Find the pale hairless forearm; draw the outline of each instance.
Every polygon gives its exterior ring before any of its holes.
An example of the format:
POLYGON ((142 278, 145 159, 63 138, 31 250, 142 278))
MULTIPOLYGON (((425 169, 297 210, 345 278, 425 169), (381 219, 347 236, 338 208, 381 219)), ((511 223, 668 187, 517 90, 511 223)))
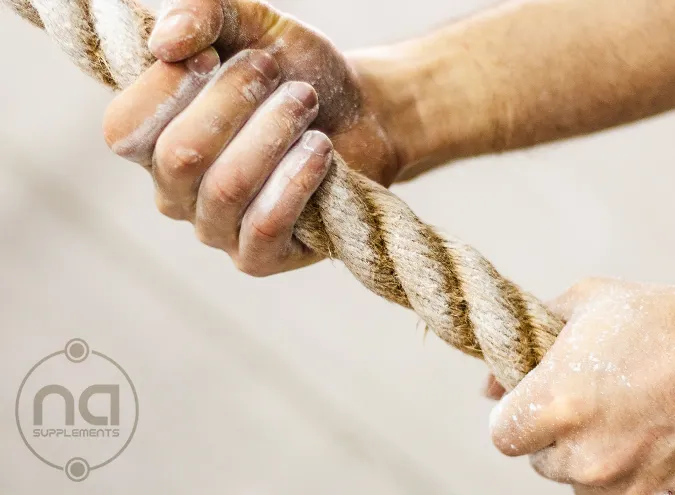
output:
POLYGON ((675 105, 675 2, 667 0, 532 0, 507 3, 497 8, 457 23, 423 38, 391 46, 353 54, 352 59, 372 93, 382 106, 381 115, 397 145, 400 161, 412 168, 432 166, 454 158, 517 148, 591 132, 645 117, 670 109, 675 105))

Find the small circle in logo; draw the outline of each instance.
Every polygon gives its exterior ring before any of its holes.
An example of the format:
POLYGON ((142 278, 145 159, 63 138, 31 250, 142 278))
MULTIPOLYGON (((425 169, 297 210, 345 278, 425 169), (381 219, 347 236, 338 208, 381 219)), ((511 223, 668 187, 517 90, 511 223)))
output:
POLYGON ((138 398, 134 385, 126 371, 115 361, 106 355, 92 349, 84 340, 76 338, 68 341, 64 347, 38 361, 27 374, 20 385, 15 406, 15 418, 21 438, 29 450, 44 463, 56 469, 63 470, 70 481, 81 482, 88 478, 91 472, 112 462, 126 449, 133 437, 138 423, 139 407, 138 398))
POLYGON ((79 458, 73 458, 66 463, 64 470, 69 479, 76 482, 84 481, 88 476, 90 472, 90 468, 88 464, 85 459, 79 458))
POLYGON ((65 349, 65 354, 67 358, 72 362, 77 363, 84 361, 89 355, 89 348, 87 344, 84 340, 80 339, 72 339, 66 344, 65 349))

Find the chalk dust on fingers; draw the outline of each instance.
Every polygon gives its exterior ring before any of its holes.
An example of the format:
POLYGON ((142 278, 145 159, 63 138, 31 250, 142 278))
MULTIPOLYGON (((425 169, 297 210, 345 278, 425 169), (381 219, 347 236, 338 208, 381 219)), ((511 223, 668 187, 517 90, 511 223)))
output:
POLYGON ((314 150, 306 145, 312 136, 310 132, 303 137, 300 143, 296 144, 293 148, 282 161, 279 166, 270 176, 255 202, 255 207, 262 215, 269 215, 281 202, 290 183, 300 175, 307 166, 314 155, 314 150))
POLYGON ((212 70, 205 74, 191 72, 185 75, 177 86, 174 92, 156 106, 154 112, 129 134, 111 145, 113 152, 122 157, 137 163, 146 164, 150 162, 154 148, 158 138, 169 123, 191 103, 218 70, 218 64, 212 70))

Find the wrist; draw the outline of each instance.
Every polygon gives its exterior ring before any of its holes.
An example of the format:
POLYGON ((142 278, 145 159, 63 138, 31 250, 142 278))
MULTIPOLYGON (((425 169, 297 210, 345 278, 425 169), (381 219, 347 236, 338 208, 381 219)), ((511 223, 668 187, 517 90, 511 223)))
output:
POLYGON ((348 56, 359 76, 367 98, 392 145, 399 163, 399 174, 405 176, 407 170, 423 167, 429 168, 451 160, 495 150, 498 132, 495 116, 499 115, 496 103, 481 66, 466 46, 456 41, 437 38, 438 34, 427 37, 390 46, 356 52, 348 56))

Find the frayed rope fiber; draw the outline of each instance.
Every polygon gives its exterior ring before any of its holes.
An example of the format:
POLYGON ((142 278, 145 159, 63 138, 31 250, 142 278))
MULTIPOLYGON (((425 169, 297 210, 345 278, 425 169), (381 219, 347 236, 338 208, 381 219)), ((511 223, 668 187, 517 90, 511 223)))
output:
MULTIPOLYGON (((305 209, 296 227, 295 236, 315 252, 343 261, 348 268, 368 289, 390 301, 414 310, 439 337, 465 353, 485 360, 501 384, 510 390, 539 363, 563 327, 563 322, 534 297, 500 275, 488 261, 473 248, 455 239, 445 237, 418 219, 405 203, 385 188, 350 169, 336 152, 328 175, 305 209)), ((83 71, 115 90, 121 90, 130 85, 154 60, 147 48, 147 41, 154 22, 154 15, 133 0, 0 0, 34 25, 46 31, 83 71)))

